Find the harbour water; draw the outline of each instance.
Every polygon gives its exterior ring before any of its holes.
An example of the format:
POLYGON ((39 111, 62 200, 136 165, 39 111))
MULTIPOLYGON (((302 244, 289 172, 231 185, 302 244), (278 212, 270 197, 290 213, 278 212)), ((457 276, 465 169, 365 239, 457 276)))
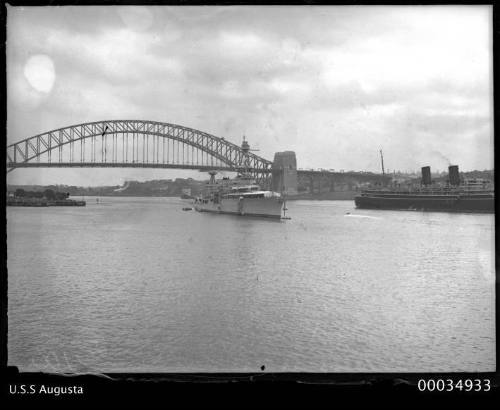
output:
POLYGON ((491 371, 495 370, 494 215, 355 210, 353 201, 288 201, 290 220, 276 221, 181 211, 186 202, 175 198, 98 198, 86 197, 87 207, 7 208, 8 258, 8 362, 24 371, 89 372, 260 372, 263 365, 266 372, 366 372, 491 371))

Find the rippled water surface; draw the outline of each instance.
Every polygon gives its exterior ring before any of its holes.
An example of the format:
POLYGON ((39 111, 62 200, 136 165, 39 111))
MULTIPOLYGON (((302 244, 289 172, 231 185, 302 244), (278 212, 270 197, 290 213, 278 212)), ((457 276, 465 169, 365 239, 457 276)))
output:
POLYGON ((361 372, 390 371, 489 371, 495 370, 494 271, 494 215, 486 215, 356 210, 352 201, 300 201, 287 203, 291 220, 281 222, 181 211, 185 203, 176 198, 102 198, 99 204, 91 197, 86 207, 8 208, 8 264, 9 364, 19 366, 22 371, 107 372, 259 371, 263 364, 267 371, 361 372))

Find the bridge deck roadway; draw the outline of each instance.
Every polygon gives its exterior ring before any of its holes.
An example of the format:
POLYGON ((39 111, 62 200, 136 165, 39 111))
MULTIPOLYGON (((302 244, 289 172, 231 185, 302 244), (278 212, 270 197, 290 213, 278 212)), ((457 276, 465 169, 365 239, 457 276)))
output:
MULTIPOLYGON (((216 170, 237 172, 238 168, 234 167, 205 165, 203 166, 198 165, 176 164, 150 163, 144 163, 140 162, 136 163, 126 163, 118 162, 114 163, 88 162, 83 163, 79 162, 56 162, 52 163, 32 162, 26 162, 22 163, 7 163, 7 169, 22 168, 60 168, 64 167, 81 168, 85 168, 89 167, 94 168, 145 168, 184 169, 206 171, 216 170)), ((249 171, 253 173, 269 173, 271 169, 261 169, 249 168, 249 171)))

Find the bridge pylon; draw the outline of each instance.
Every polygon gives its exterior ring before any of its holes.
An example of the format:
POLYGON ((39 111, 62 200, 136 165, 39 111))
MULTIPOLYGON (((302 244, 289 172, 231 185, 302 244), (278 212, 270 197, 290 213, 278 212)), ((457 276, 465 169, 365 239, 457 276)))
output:
POLYGON ((297 168, 296 155, 294 151, 275 152, 272 168, 272 191, 281 192, 287 195, 296 195, 298 192, 298 185, 297 168))

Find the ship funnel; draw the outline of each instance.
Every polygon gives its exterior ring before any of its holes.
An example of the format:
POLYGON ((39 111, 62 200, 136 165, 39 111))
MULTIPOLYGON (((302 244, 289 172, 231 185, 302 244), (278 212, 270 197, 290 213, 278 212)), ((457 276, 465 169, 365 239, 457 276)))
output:
POLYGON ((431 173, 430 166, 426 166, 421 168, 422 176, 422 184, 426 186, 431 185, 431 173))
POLYGON ((455 186, 461 185, 460 184, 460 182, 459 169, 457 165, 453 165, 449 166, 449 179, 450 185, 455 186))

